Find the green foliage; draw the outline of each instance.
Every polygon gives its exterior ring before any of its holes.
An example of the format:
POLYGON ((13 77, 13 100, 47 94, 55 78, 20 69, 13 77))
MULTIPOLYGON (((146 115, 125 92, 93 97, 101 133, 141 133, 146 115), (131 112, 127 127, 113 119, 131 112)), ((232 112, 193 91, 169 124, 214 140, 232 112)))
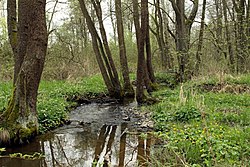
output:
MULTIPOLYGON (((149 107, 149 110, 153 110, 153 118, 155 122, 155 128, 159 131, 156 135, 164 141, 164 151, 169 153, 168 156, 164 156, 165 160, 158 157, 155 157, 154 161, 161 162, 172 162, 168 165, 207 166, 246 166, 250 165, 248 161, 250 154, 250 150, 249 146, 250 142, 250 107, 250 95, 244 92, 239 94, 232 93, 216 92, 209 92, 198 89, 197 85, 206 84, 211 84, 215 85, 222 81, 210 78, 207 82, 199 80, 186 83, 178 87, 173 90, 169 89, 161 90, 154 93, 154 96, 163 99, 161 103, 149 107), (174 160, 178 157, 178 160, 174 160)), ((249 75, 242 75, 244 76, 227 79, 225 78, 223 82, 230 84, 246 85, 249 81, 249 75)))
MULTIPOLYGON (((101 76, 97 75, 92 77, 87 77, 79 81, 71 81, 73 82, 65 81, 42 81, 39 88, 38 101, 37 108, 38 112, 39 130, 40 133, 43 133, 51 129, 53 129, 63 124, 66 119, 67 121, 67 113, 70 108, 77 105, 75 102, 69 101, 68 102, 67 97, 75 95, 76 96, 86 96, 84 95, 93 96, 105 92, 106 92, 106 88, 101 76)), ((10 96, 12 84, 9 82, 2 82, 0 85, 0 111, 3 111, 7 104, 10 96)))
POLYGON ((8 101, 10 97, 11 92, 12 84, 11 82, 0 82, 0 113, 4 110, 7 105, 8 101))
POLYGON ((193 124, 182 126, 173 124, 168 132, 164 133, 158 133, 158 136, 166 141, 167 144, 163 145, 167 149, 172 149, 180 155, 186 155, 184 156, 188 164, 200 164, 204 166, 213 166, 217 163, 228 163, 232 165, 235 164, 240 164, 239 161, 245 159, 249 156, 250 150, 246 141, 250 134, 244 130, 228 129, 216 123, 212 123, 205 125, 202 123, 193 123, 193 124))
POLYGON ((87 77, 79 81, 70 82, 64 81, 42 81, 40 86, 38 100, 38 117, 40 125, 38 130, 42 133, 59 126, 62 125, 67 118, 67 109, 77 105, 75 102, 67 101, 67 97, 72 96, 83 96, 88 94, 94 95, 106 91, 105 86, 102 79, 100 75, 97 76, 87 77))
POLYGON ((6 151, 6 149, 4 148, 0 148, 0 156, 1 154, 1 153, 6 151))
POLYGON ((30 160, 34 160, 44 158, 44 155, 40 153, 36 152, 34 154, 30 155, 29 154, 15 153, 8 155, 12 158, 18 158, 30 160))
POLYGON ((166 73, 156 73, 155 78, 156 76, 156 81, 161 84, 166 86, 170 88, 175 88, 177 84, 176 77, 176 73, 172 72, 173 73, 169 72, 164 72, 166 73))

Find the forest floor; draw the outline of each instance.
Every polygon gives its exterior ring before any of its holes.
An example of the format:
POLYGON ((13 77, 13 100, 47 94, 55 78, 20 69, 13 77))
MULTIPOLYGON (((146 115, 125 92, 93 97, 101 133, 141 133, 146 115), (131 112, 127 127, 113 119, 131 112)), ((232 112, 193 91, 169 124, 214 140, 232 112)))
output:
MULTIPOLYGON (((159 83, 159 90, 153 93, 153 97, 159 99, 159 103, 153 105, 143 106, 140 109, 143 115, 148 115, 154 122, 154 129, 153 133, 160 141, 157 148, 151 156, 151 160, 146 162, 154 166, 249 166, 250 150, 250 75, 233 76, 229 75, 225 76, 198 78, 181 85, 176 85, 172 76, 165 74, 158 74, 157 79, 159 83)), ((39 89, 38 104, 38 117, 40 125, 39 130, 41 134, 64 124, 68 119, 68 112, 80 104, 94 102, 112 102, 116 100, 107 98, 107 92, 103 82, 100 76, 91 77, 73 81, 42 81, 39 89)), ((5 82, 0 84, 0 114, 7 105, 11 90, 11 83, 5 82)))

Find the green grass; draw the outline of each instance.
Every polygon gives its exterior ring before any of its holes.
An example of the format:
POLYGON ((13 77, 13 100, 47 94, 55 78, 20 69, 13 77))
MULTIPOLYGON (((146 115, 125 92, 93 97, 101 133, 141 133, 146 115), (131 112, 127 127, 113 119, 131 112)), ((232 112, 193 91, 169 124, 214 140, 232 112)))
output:
MULTIPOLYGON (((73 96, 93 95, 106 92, 105 86, 101 76, 97 75, 92 77, 87 77, 81 80, 77 81, 43 81, 40 83, 37 108, 38 112, 39 128, 40 133, 43 133, 49 130, 57 127, 61 125, 67 118, 67 113, 69 108, 76 105, 76 103, 71 101, 67 101, 68 97, 73 96)), ((10 82, 7 83, 3 81, 0 85, 0 112, 7 106, 8 100, 10 96, 12 87, 10 82)))
POLYGON ((11 92, 12 84, 11 82, 3 82, 1 83, 0 81, 0 114, 2 110, 3 112, 3 109, 7 106, 8 100, 10 97, 11 92))
POLYGON ((235 77, 227 76, 222 81, 216 78, 210 78, 207 80, 201 80, 191 81, 175 88, 174 90, 167 88, 154 93, 155 97, 162 99, 162 102, 153 106, 147 107, 146 109, 153 112, 153 119, 155 122, 156 136, 162 139, 164 144, 164 149, 159 152, 166 152, 167 154, 163 156, 158 156, 157 150, 150 163, 161 164, 160 166, 186 166, 249 166, 250 150, 250 94, 248 93, 234 94, 222 92, 209 92, 198 89, 197 85, 207 84, 211 84, 215 85, 222 82, 229 84, 236 84, 239 86, 250 86, 250 75, 244 75, 235 77))

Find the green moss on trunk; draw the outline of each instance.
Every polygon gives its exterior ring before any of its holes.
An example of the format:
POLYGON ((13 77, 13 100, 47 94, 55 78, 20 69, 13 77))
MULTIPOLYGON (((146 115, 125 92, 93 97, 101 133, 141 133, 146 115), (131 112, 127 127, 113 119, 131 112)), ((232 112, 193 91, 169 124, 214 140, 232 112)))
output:
POLYGON ((7 141, 6 136, 7 135, 0 135, 0 145, 13 145, 25 143, 27 142, 35 136, 38 132, 38 123, 36 115, 30 111, 30 110, 27 106, 26 109, 25 114, 20 113, 20 105, 16 97, 15 92, 16 92, 14 89, 12 98, 10 100, 7 108, 3 114, 2 120, 4 120, 0 123, 0 127, 1 127, 9 134, 9 138, 7 141))

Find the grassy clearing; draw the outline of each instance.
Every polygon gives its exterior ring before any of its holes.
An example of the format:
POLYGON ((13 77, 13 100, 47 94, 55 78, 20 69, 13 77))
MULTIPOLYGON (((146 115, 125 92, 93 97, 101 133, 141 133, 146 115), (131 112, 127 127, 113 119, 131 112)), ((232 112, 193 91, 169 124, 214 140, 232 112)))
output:
POLYGON ((238 77, 226 76, 222 78, 213 78, 201 80, 191 81, 174 89, 167 88, 154 93, 155 97, 162 99, 161 103, 145 108, 153 112, 153 118, 155 122, 156 135, 163 140, 163 146, 160 150, 155 152, 155 156, 152 157, 151 164, 159 164, 155 166, 249 166, 250 150, 250 95, 245 88, 250 87, 250 74, 238 77), (230 91, 222 90, 229 85, 237 86, 237 88, 244 87, 245 91, 244 90, 239 93, 230 89, 230 91), (223 86, 212 91, 203 89, 202 85, 211 85, 215 87, 219 84, 223 86), (159 156, 158 154, 164 155, 159 156))
MULTIPOLYGON (((39 129, 40 133, 43 133, 49 130, 59 126, 67 119, 67 113, 70 107, 78 105, 75 102, 69 101, 66 99, 71 96, 80 96, 89 95, 93 96, 99 93, 107 92, 101 76, 94 76, 92 77, 88 77, 81 80, 72 82, 66 81, 42 81, 40 85, 38 99, 38 103, 37 110, 38 108, 39 129)), ((12 85, 9 81, 8 83, 4 82, 5 83, 0 83, 0 111, 3 111, 7 105, 11 92, 12 85)))

